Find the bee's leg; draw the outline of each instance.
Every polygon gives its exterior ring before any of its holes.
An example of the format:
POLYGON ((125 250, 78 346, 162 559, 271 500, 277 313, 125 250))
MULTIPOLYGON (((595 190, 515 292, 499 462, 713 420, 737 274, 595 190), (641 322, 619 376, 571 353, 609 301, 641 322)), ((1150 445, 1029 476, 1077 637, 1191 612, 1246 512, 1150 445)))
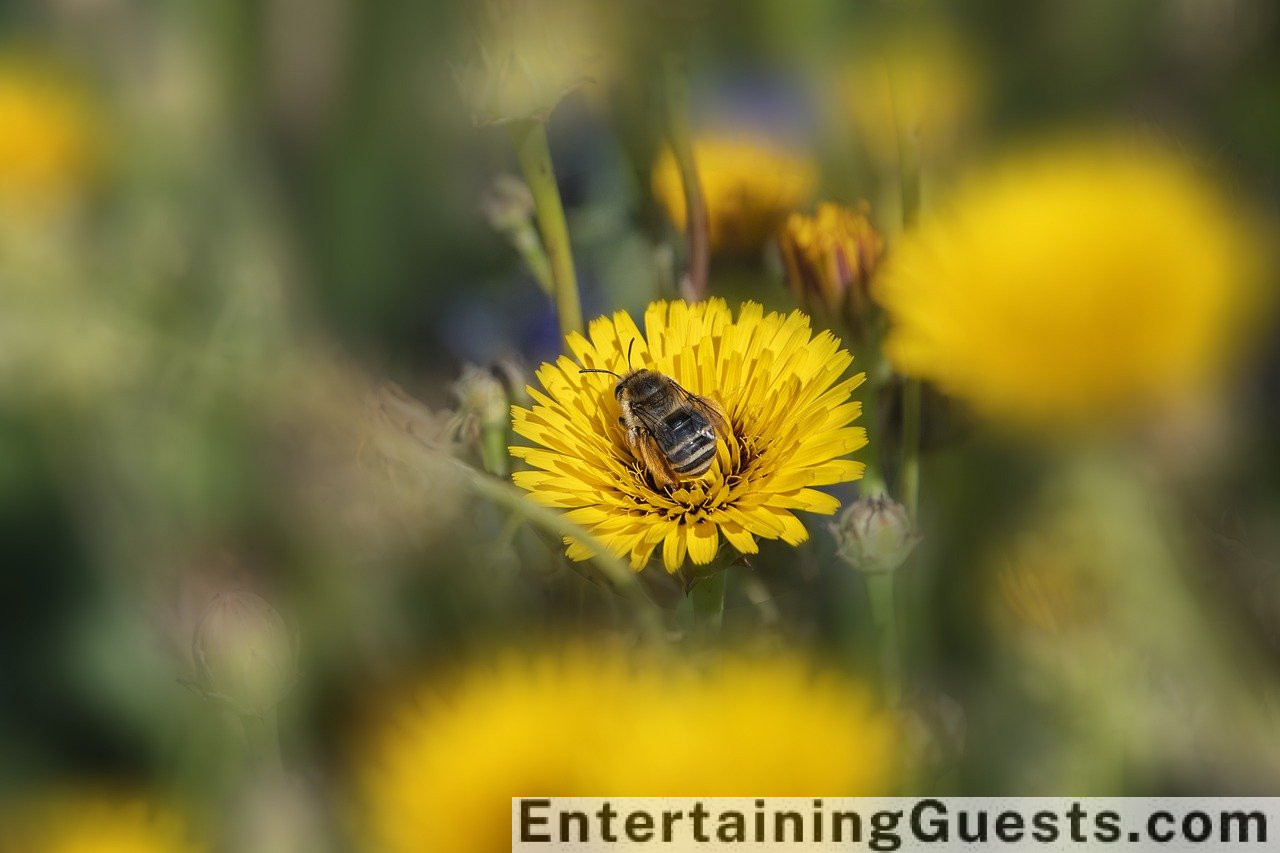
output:
POLYGON ((643 469, 651 475, 657 488, 661 489, 676 486, 679 479, 658 447, 651 433, 642 427, 632 426, 627 430, 626 439, 633 454, 643 469))

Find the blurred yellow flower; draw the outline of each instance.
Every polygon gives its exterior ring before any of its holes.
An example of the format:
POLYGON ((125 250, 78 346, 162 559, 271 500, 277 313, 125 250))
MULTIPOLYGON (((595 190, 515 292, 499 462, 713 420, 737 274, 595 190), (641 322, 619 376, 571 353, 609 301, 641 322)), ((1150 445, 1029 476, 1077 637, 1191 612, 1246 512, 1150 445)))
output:
POLYGON ((26 803, 0 817, 0 851, 19 853, 194 853, 201 848, 189 842, 183 821, 173 813, 160 810, 143 801, 111 796, 81 795, 61 795, 26 803))
MULTIPOLYGON (((607 551, 642 569, 660 544, 666 570, 676 572, 688 556, 696 566, 714 561, 722 538, 739 553, 756 553, 756 537, 797 544, 809 538, 794 509, 832 515, 840 502, 815 488, 860 478, 864 465, 841 457, 867 444, 865 429, 849 426, 860 414, 861 404, 849 398, 865 374, 842 378, 853 359, 830 332, 812 333, 808 317, 799 311, 783 316, 746 302, 735 319, 723 299, 703 303, 653 302, 646 311, 644 334, 625 311, 591 322, 588 338, 572 333, 566 343, 578 362, 565 356, 536 373, 546 393, 529 388, 536 405, 513 409, 515 432, 541 446, 510 449, 537 470, 515 473, 514 480, 539 504, 567 509, 569 519, 587 528, 607 551), (717 456, 705 476, 660 489, 627 449, 612 377, 598 373, 581 374, 580 366, 626 373, 629 368, 649 368, 667 375, 691 393, 709 397, 726 412, 733 432, 718 441, 717 456)), ((587 560, 593 553, 586 543, 565 539, 571 559, 587 560)))
POLYGON ((1257 253, 1247 226, 1210 184, 1176 156, 1151 147, 1098 142, 1047 148, 1013 159, 963 188, 947 206, 896 245, 872 292, 888 311, 893 325, 884 352, 900 372, 928 380, 994 417, 1036 425, 1071 424, 1134 413, 1193 394, 1218 375, 1240 346, 1242 333, 1258 306, 1253 287, 1257 253))
POLYGON ((821 203, 813 217, 796 212, 789 216, 779 236, 779 244, 787 272, 787 284, 798 304, 814 314, 821 314, 830 320, 844 322, 857 329, 868 317, 871 307, 869 287, 885 244, 868 219, 869 206, 864 202, 856 210, 830 203, 821 203))
MULTIPOLYGON (((708 211, 710 244, 713 250, 744 252, 758 249, 772 237, 787 215, 808 200, 817 182, 816 166, 809 160, 763 140, 726 136, 713 136, 694 140, 694 155, 708 211)), ((652 171, 652 191, 678 229, 685 228, 686 210, 680 171, 670 149, 661 154, 652 171)))
POLYGON ((488 668, 470 669, 453 688, 400 709, 375 736, 362 758, 361 792, 371 852, 439 851, 488 853, 508 848, 511 796, 722 796, 885 795, 894 785, 898 763, 895 728, 888 716, 874 711, 869 692, 837 676, 817 676, 797 660, 726 660, 705 677, 689 665, 654 659, 636 661, 608 650, 580 648, 529 658, 511 657, 488 668))
POLYGON ((84 92, 59 71, 36 60, 24 57, 0 57, 0 207, 28 211, 56 207, 72 199, 83 189, 95 169, 100 143, 89 102, 84 92))
POLYGON ((970 54, 952 34, 926 28, 912 30, 909 35, 892 36, 866 50, 854 51, 855 59, 840 73, 839 84, 831 89, 837 100, 835 108, 852 118, 870 155, 884 171, 897 163, 902 133, 934 154, 945 150, 977 110, 982 97, 981 72, 970 54))
POLYGON ((1099 554, 1090 552, 1089 518, 1062 513, 1048 518, 1005 544, 997 560, 995 579, 996 590, 995 613, 997 619, 1016 628, 1053 638, 1072 630, 1096 624, 1105 612, 1107 597, 1102 575, 1098 570, 1099 554))

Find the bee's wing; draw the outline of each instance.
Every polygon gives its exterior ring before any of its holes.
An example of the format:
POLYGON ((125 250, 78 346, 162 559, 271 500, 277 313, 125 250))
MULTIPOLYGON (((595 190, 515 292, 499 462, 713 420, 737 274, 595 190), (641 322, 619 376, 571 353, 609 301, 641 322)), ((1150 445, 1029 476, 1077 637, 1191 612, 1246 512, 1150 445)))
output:
POLYGON ((663 427, 663 418, 652 411, 651 409, 639 406, 634 406, 631 410, 635 418, 649 434, 651 439, 663 427))
POLYGON ((652 475, 656 485, 659 489, 678 484, 679 478, 657 443, 652 431, 643 427, 634 427, 627 430, 625 434, 627 444, 632 453, 645 469, 652 475))
POLYGON ((713 426, 719 435, 725 436, 731 433, 728 417, 718 403, 708 398, 693 394, 685 389, 677 383, 673 383, 683 399, 684 404, 703 415, 713 426))

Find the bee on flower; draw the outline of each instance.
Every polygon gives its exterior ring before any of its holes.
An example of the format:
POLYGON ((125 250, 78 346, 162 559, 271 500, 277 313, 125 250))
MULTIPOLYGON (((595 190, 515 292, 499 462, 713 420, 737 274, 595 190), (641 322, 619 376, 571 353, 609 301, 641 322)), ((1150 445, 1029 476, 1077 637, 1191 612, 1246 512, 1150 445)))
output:
POLYGON ((714 563, 723 543, 738 554, 756 553, 758 539, 779 539, 796 546, 810 535, 794 511, 834 514, 840 501, 819 488, 860 478, 865 465, 843 457, 867 444, 866 430, 852 425, 862 408, 850 393, 862 383, 865 374, 845 375, 853 358, 830 332, 813 333, 807 315, 768 313, 755 303, 744 304, 735 317, 722 299, 703 303, 653 302, 644 315, 644 333, 625 311, 592 321, 587 336, 572 334, 565 340, 572 355, 542 366, 536 375, 544 390, 529 389, 534 406, 513 408, 514 431, 535 444, 510 449, 535 470, 517 472, 513 478, 535 503, 567 510, 567 517, 596 537, 592 543, 566 539, 570 559, 588 560, 600 546, 640 571, 658 550, 667 572, 676 573, 688 560, 698 567, 714 563), (672 390, 655 377, 652 382, 679 403, 658 425, 649 427, 641 417, 629 420, 622 401, 625 386, 610 373, 632 378, 632 370, 664 377, 678 386, 672 390), (664 456, 673 463, 668 470, 653 461, 664 456))

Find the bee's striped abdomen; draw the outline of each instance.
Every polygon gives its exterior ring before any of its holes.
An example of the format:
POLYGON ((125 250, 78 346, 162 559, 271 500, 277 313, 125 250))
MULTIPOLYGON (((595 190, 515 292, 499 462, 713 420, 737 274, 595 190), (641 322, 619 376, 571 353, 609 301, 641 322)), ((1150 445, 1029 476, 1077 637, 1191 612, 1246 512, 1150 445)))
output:
POLYGON ((690 477, 701 475, 709 468, 716 452, 716 434, 710 422, 698 412, 687 409, 680 409, 671 413, 664 419, 656 437, 673 470, 681 476, 690 477))

